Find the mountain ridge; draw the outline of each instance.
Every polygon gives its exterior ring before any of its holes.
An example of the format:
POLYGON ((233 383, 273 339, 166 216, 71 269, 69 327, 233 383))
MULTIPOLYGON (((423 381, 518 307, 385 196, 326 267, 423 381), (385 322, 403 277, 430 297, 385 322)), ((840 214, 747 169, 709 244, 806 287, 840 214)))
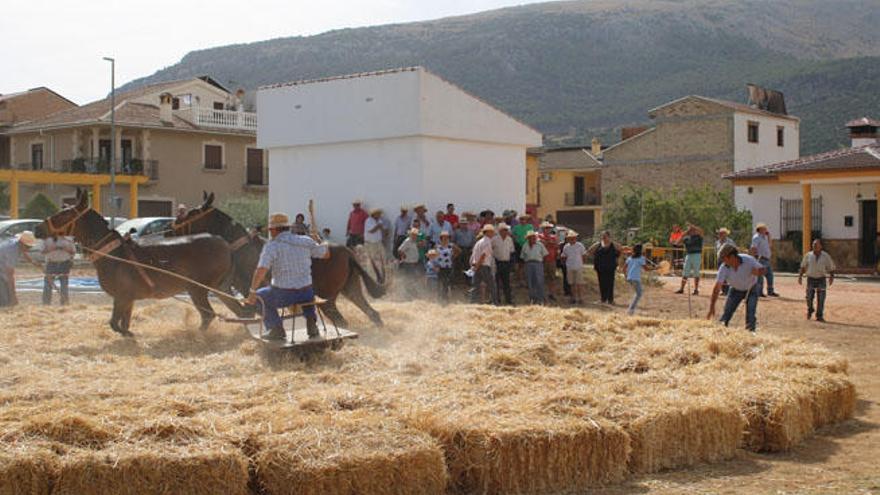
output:
POLYGON ((739 1, 731 0, 585 0, 531 4, 435 20, 336 30, 311 36, 290 37, 190 51, 179 63, 129 83, 127 87, 207 73, 230 86, 254 89, 260 85, 416 65, 422 66, 564 143, 585 142, 594 134, 612 140, 613 130, 626 125, 645 124, 648 109, 690 93, 744 102, 746 81, 784 91, 791 114, 802 117, 802 151, 811 152, 845 144, 842 123, 860 113, 880 113, 880 39, 880 3, 873 0, 841 0, 833 3, 816 0, 739 1))

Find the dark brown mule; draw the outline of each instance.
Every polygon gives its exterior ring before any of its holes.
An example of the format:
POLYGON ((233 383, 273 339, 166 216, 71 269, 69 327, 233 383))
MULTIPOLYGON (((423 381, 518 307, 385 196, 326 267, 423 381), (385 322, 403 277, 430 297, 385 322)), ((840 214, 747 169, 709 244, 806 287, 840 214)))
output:
MULTIPOLYGON (((113 297, 113 312, 109 323, 113 330, 125 336, 134 336, 129 330, 134 300, 167 298, 184 291, 188 293, 201 316, 201 328, 205 329, 215 316, 208 299, 208 290, 176 277, 101 256, 105 254, 154 266, 188 278, 209 287, 218 287, 231 268, 231 255, 229 246, 221 237, 209 235, 193 236, 163 240, 154 244, 142 245, 123 239, 118 232, 109 228, 107 223, 101 215, 89 207, 87 195, 78 189, 76 206, 62 211, 48 218, 35 229, 37 237, 44 238, 49 234, 70 235, 92 255, 101 288, 113 297)), ((227 304, 235 303, 233 298, 227 304)))
MULTIPOLYGON (((349 325, 336 306, 336 298, 341 293, 361 310, 377 325, 383 325, 381 317, 370 305, 364 296, 361 287, 361 279, 371 297, 378 298, 385 294, 384 280, 374 281, 358 263, 353 252, 344 246, 330 245, 331 256, 328 260, 318 259, 313 260, 312 267, 313 286, 317 295, 328 302, 322 306, 325 313, 337 326, 345 327, 349 325)), ((251 278, 257 266, 264 241, 258 238, 252 239, 243 227, 225 213, 213 206, 214 194, 205 193, 203 204, 189 211, 184 218, 171 225, 176 234, 188 234, 206 232, 223 237, 230 245, 233 250, 234 275, 232 279, 232 285, 237 291, 246 296, 249 291, 251 278)))

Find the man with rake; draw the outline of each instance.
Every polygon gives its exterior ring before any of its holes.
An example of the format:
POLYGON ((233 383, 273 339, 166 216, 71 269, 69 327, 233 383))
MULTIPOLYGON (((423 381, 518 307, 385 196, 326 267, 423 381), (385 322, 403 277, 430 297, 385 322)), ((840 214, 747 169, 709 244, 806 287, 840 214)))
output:
POLYGON ((744 254, 740 254, 735 246, 728 245, 723 247, 719 255, 723 264, 719 269, 711 297, 707 319, 711 320, 715 315, 715 307, 722 285, 726 283, 729 287, 728 295, 720 321, 726 326, 742 301, 746 300, 746 327, 750 332, 755 332, 757 323, 756 315, 759 292, 757 285, 759 277, 765 274, 766 268, 754 257, 744 254))
MULTIPOLYGON (((327 242, 321 242, 316 233, 311 236, 295 234, 290 231, 289 217, 282 213, 275 213, 270 216, 268 229, 271 239, 263 248, 256 270, 253 276, 247 303, 260 306, 265 326, 270 332, 264 337, 269 340, 285 340, 286 336, 278 310, 293 304, 313 302, 315 295, 312 284, 311 271, 312 258, 327 259, 331 256, 327 242), (271 285, 260 288, 265 276, 271 271, 272 276, 271 285)), ((319 337, 315 306, 309 305, 303 308, 309 339, 319 337)))

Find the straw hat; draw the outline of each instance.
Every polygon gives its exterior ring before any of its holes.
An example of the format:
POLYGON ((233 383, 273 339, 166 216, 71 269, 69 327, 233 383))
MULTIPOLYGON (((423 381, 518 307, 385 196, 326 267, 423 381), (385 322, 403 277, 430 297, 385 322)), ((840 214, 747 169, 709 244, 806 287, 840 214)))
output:
POLYGON ((530 215, 528 214, 522 214, 518 216, 519 221, 520 220, 526 220, 530 219, 530 215))
POLYGON ((730 230, 725 227, 722 227, 718 229, 718 233, 721 234, 721 233, 729 235, 730 234, 730 230))
POLYGON ((540 224, 540 228, 553 228, 554 226, 553 224, 547 221, 545 221, 540 224))
POLYGON ((408 205, 401 205, 400 207, 400 211, 408 211, 409 209, 408 205))
POLYGON ((426 204, 420 203, 413 207, 413 210, 418 210, 420 209, 427 210, 427 209, 425 205, 426 204))
POLYGON ((369 214, 371 215, 382 214, 383 212, 384 211, 380 208, 374 208, 370 210, 369 214))
POLYGON ((440 232, 439 237, 450 237, 450 233, 447 231, 441 231, 441 234, 440 232))
POLYGON ((509 232, 510 228, 509 225, 504 222, 500 222, 497 228, 499 231, 504 230, 508 230, 509 232))
POLYGON ((276 228, 289 226, 290 223, 289 216, 283 213, 274 213, 269 216, 268 228, 276 228))
POLYGON ((34 235, 31 231, 26 230, 18 234, 16 237, 18 241, 27 247, 33 247, 36 243, 36 239, 34 235))
POLYGON ((767 229, 768 227, 769 226, 765 223, 761 222, 756 225, 756 231, 762 229, 762 228, 767 229))
POLYGON ((364 202, 359 198, 356 198, 352 200, 352 204, 354 205, 355 204, 360 205, 364 202))
POLYGON ((495 228, 491 223, 487 223, 482 227, 481 232, 495 232, 496 229, 495 228))
POLYGON ((566 235, 565 237, 566 239, 571 238, 576 238, 578 237, 578 233, 577 232, 573 230, 569 230, 566 235))
POLYGON ((529 237, 536 237, 537 235, 535 231, 531 230, 530 230, 524 235, 528 238, 529 237))

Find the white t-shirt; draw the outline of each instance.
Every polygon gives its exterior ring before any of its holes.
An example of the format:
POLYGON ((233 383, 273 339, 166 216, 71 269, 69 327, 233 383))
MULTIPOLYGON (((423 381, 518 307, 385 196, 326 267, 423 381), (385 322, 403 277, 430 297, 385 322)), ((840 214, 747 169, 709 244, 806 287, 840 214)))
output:
POLYGON ((515 249, 515 245, 511 236, 507 236, 506 238, 502 238, 501 235, 495 235, 492 239, 492 243, 494 256, 497 261, 510 262, 511 254, 515 249))
POLYGON ((586 252, 585 246, 579 242, 575 242, 574 244, 566 243, 561 251, 565 257, 566 268, 571 269, 578 270, 582 269, 584 265, 583 258, 586 252))
POLYGON ((365 222, 364 231, 364 242, 370 242, 381 243, 383 240, 383 229, 378 229, 374 232, 369 232, 378 225, 383 226, 381 219, 377 220, 372 217, 368 217, 365 222))

